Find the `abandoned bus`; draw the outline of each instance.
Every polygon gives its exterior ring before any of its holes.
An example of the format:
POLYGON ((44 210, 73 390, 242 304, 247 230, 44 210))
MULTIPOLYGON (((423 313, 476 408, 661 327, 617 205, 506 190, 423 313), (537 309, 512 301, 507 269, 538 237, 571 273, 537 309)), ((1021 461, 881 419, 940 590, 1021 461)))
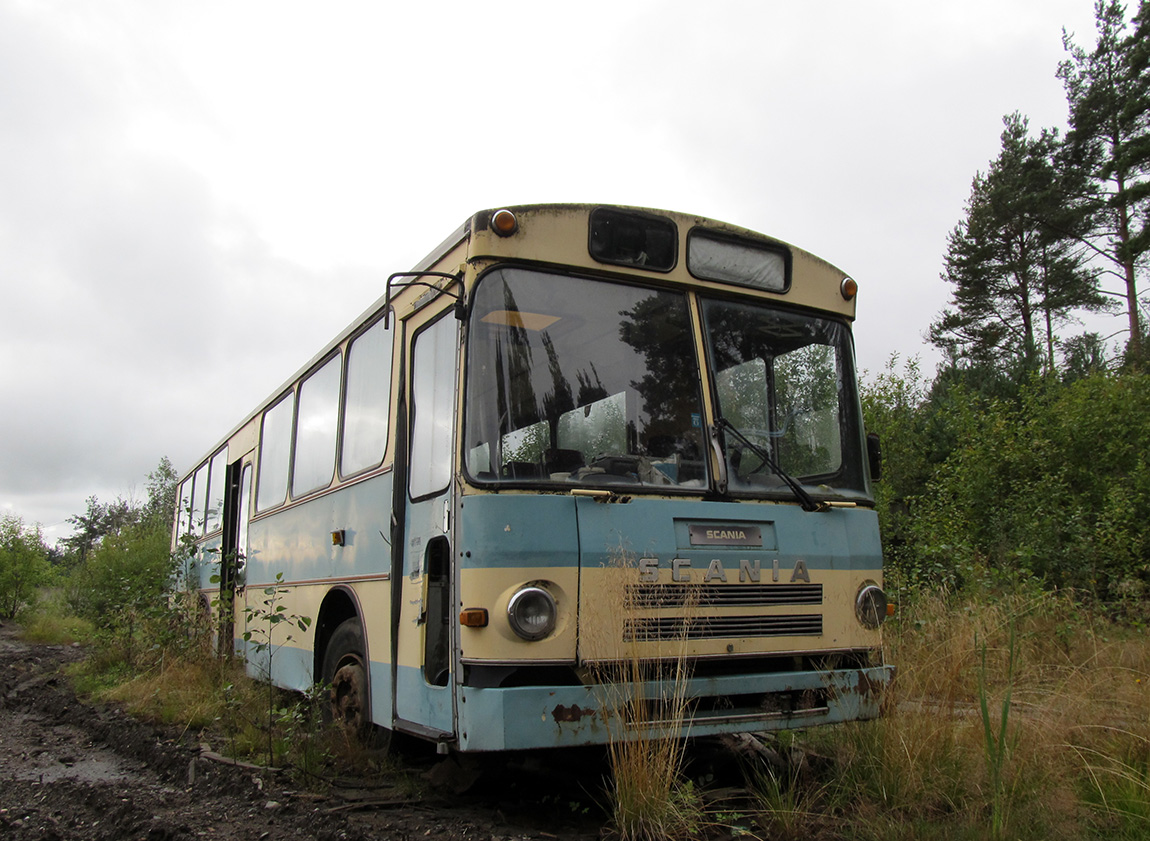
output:
POLYGON ((881 625, 888 612, 872 483, 878 471, 878 445, 863 429, 851 338, 857 284, 834 267, 793 246, 747 230, 685 214, 611 206, 539 205, 478 212, 414 269, 389 277, 381 298, 221 441, 182 481, 173 541, 196 546, 190 581, 217 616, 222 644, 247 659, 249 671, 290 690, 330 683, 333 712, 350 727, 373 725, 426 738, 444 751, 494 751, 603 743, 638 731, 690 736, 799 727, 875 717, 893 669, 882 662, 881 625), (619 714, 618 692, 655 705, 641 725, 619 714), (683 715, 665 713, 668 673, 678 673, 683 715), (289 635, 266 620, 269 609, 298 620, 289 635))

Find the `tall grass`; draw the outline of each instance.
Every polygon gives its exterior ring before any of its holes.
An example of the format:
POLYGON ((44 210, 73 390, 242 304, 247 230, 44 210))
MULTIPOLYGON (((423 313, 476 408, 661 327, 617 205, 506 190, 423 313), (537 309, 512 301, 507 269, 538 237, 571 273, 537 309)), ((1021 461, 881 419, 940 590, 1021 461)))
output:
POLYGON ((66 595, 59 589, 46 589, 40 592, 35 608, 22 617, 25 638, 35 642, 62 645, 90 642, 95 636, 96 628, 91 620, 76 616, 66 608, 66 595))
POLYGON ((611 823, 622 841, 661 841, 687 838, 697 834, 703 824, 703 803, 696 788, 684 776, 685 739, 679 734, 685 732, 691 704, 686 690, 692 673, 686 653, 686 628, 698 605, 697 589, 684 585, 683 625, 671 656, 657 660, 643 658, 642 649, 651 637, 641 619, 650 609, 644 606, 635 586, 638 577, 633 558, 621 552, 612 565, 601 570, 601 597, 586 611, 583 628, 591 648, 605 656, 590 666, 603 691, 604 713, 611 734, 608 749, 611 771, 609 790, 611 823))
POLYGON ((881 720, 810 730, 800 736, 808 748, 832 759, 819 784, 822 815, 850 814, 849 827, 833 822, 847 838, 979 839, 998 836, 1020 839, 1150 838, 1150 645, 1142 632, 1112 625, 1080 609, 1070 595, 1022 593, 954 599, 940 595, 920 598, 887 628, 888 656, 900 669, 881 720))

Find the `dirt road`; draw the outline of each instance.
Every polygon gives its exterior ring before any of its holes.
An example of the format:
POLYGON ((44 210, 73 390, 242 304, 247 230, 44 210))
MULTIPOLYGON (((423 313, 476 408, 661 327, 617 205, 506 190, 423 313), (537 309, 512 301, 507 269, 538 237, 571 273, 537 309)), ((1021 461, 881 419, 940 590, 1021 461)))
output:
POLYGON ((401 839, 588 841, 599 837, 603 817, 582 804, 590 801, 586 788, 596 786, 595 772, 547 785, 551 769, 507 765, 487 771, 465 796, 453 791, 462 787, 457 767, 429 754, 408 757, 409 772, 427 780, 427 795, 397 797, 385 791, 344 788, 321 794, 293 789, 284 775, 238 768, 204 758, 196 736, 136 721, 115 708, 79 702, 60 670, 65 663, 84 656, 80 648, 31 644, 20 640, 14 625, 0 626, 0 838, 24 841, 140 839, 158 841, 210 838, 222 841, 401 839))

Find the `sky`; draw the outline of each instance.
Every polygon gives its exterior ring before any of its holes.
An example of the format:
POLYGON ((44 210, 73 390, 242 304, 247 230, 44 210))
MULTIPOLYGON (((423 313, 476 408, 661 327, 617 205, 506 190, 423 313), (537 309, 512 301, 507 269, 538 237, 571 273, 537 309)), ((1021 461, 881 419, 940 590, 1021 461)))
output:
POLYGON ((998 154, 1003 115, 1018 110, 1034 128, 1064 126, 1066 106, 1057 71, 1064 27, 1087 47, 1094 41, 1092 0, 975 0, 943 4, 906 0, 734 1, 588 0, 581 2, 291 2, 287 0, 0 0, 0 511, 42 525, 49 543, 67 535, 89 496, 142 500, 147 473, 166 455, 181 474, 381 294, 388 273, 409 269, 477 209, 535 202, 603 202, 672 209, 719 219, 789 241, 834 263, 860 283, 856 343, 860 367, 877 374, 892 356, 938 360, 923 336, 949 298, 940 274, 948 234, 961 219, 973 176, 998 154))

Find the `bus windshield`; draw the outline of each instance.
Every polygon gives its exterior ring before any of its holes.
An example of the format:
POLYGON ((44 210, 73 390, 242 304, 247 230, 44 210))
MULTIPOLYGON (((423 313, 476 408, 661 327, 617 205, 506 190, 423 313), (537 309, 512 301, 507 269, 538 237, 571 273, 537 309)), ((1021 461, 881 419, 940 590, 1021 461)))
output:
POLYGON ((469 476, 478 481, 576 483, 589 486, 625 484, 666 488, 705 488, 701 389, 685 294, 507 267, 488 273, 476 288, 469 328, 469 356, 466 403, 465 462, 469 476))
MULTIPOLYGON (((468 477, 479 483, 584 486, 628 486, 662 492, 709 490, 702 383, 685 292, 568 276, 515 267, 500 267, 486 274, 476 287, 469 324, 464 457, 468 477)), ((865 492, 858 405, 849 364, 849 334, 844 326, 826 319, 784 313, 755 304, 705 299, 702 304, 719 413, 758 445, 769 447, 777 463, 816 493, 865 492)), ((793 493, 754 455, 741 453, 728 435, 726 456, 732 494, 793 498, 793 493)))
POLYGON ((763 307, 756 304, 703 299, 702 308, 709 357, 717 394, 717 414, 760 450, 745 446, 734 436, 727 435, 724 449, 730 493, 753 496, 774 491, 789 492, 784 480, 772 466, 794 478, 811 494, 868 494, 866 474, 862 467, 863 437, 857 393, 855 388, 849 332, 844 324, 829 319, 763 307))

